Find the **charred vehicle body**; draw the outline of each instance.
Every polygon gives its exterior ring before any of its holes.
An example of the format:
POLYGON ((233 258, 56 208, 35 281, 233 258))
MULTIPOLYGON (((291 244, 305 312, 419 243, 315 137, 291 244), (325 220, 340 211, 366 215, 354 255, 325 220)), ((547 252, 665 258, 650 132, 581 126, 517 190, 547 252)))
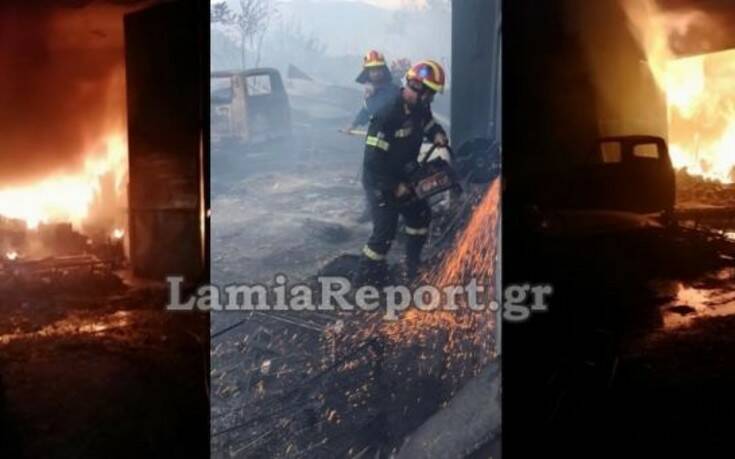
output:
POLYGON ((569 176, 560 181, 556 196, 550 197, 554 202, 563 203, 564 207, 579 209, 598 209, 645 214, 662 213, 669 215, 673 210, 675 202, 675 176, 665 140, 661 137, 640 135, 638 136, 619 136, 603 137, 598 140, 584 163, 570 172, 569 176))
POLYGON ((290 136, 291 130, 291 119, 289 99, 279 72, 271 68, 259 68, 242 71, 219 71, 211 73, 211 135, 214 143, 222 141, 246 144, 290 136))

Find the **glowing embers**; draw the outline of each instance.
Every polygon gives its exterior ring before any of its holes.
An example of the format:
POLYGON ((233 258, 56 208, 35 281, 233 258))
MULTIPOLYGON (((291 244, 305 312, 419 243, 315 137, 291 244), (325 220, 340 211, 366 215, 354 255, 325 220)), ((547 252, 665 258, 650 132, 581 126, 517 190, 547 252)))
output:
POLYGON ((8 218, 24 220, 29 229, 35 229, 40 223, 55 222, 70 222, 78 227, 88 216, 93 203, 100 193, 102 178, 113 175, 115 194, 124 195, 124 180, 127 169, 127 147, 124 135, 114 134, 105 138, 98 153, 88 155, 81 170, 75 173, 63 174, 47 178, 36 183, 0 189, 0 215, 8 218))
POLYGON ((73 314, 34 331, 17 331, 10 333, 0 335, 0 345, 8 344, 19 340, 23 340, 77 336, 103 334, 131 326, 134 322, 133 312, 129 311, 118 311, 107 315, 91 314, 73 314))

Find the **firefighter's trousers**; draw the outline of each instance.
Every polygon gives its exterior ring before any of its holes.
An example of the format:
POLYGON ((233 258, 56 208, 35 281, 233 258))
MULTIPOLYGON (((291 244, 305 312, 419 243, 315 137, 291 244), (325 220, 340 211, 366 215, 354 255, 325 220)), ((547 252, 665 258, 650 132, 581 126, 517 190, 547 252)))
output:
POLYGON ((393 200, 379 199, 373 191, 366 187, 367 198, 372 219, 373 227, 372 234, 363 249, 363 254, 367 259, 378 262, 384 261, 396 235, 398 224, 399 215, 403 216, 407 241, 406 246, 407 266, 416 268, 419 264, 421 251, 428 235, 431 218, 431 210, 426 200, 417 200, 405 205, 400 205, 393 200))

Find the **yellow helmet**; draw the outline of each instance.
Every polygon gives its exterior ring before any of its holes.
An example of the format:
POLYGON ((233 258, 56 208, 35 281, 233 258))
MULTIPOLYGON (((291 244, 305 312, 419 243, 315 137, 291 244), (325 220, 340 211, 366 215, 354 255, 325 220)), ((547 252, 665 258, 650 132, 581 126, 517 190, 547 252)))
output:
POLYGON ((375 50, 369 50, 363 58, 363 67, 361 72, 356 79, 357 82, 363 84, 370 81, 369 74, 372 70, 383 70, 383 79, 388 81, 392 78, 384 57, 383 54, 375 50))
POLYGON ((438 93, 442 93, 445 85, 445 72, 441 65, 432 60, 424 60, 417 63, 410 68, 406 75, 406 81, 417 81, 434 91, 438 93))
POLYGON ((375 50, 369 50, 363 58, 363 68, 370 68, 381 67, 386 66, 385 58, 384 58, 383 54, 375 50))

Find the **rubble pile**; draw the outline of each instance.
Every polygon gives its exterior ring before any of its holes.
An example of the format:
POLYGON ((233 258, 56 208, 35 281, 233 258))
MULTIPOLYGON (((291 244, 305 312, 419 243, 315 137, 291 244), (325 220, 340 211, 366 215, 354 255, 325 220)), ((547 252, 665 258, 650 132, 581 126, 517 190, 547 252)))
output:
POLYGON ((677 203, 682 204, 693 204, 723 207, 735 207, 735 184, 728 184, 698 176, 691 175, 684 169, 678 171, 676 176, 677 190, 677 203))

